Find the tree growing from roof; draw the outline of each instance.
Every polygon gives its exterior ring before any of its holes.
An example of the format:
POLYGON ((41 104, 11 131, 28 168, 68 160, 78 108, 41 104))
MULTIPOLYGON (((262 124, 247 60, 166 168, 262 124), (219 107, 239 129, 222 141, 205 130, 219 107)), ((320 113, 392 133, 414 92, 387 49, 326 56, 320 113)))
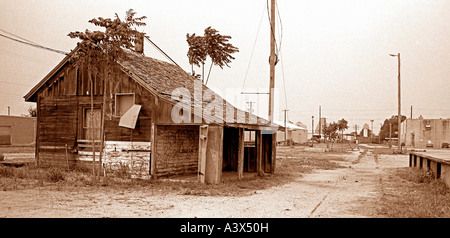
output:
MULTIPOLYGON (((136 18, 135 17, 136 12, 131 9, 126 12, 125 20, 121 20, 116 12, 114 19, 98 17, 91 20, 89 22, 97 26, 105 28, 105 31, 95 31, 85 30, 85 32, 71 32, 67 35, 71 38, 77 38, 81 40, 77 45, 79 49, 72 57, 73 62, 77 65, 86 63, 91 73, 97 73, 101 74, 106 72, 101 70, 102 66, 106 63, 110 66, 116 62, 127 58, 123 49, 135 50, 136 41, 140 35, 145 35, 136 29, 136 27, 147 25, 142 21, 147 18, 144 16, 136 18)), ((104 68, 106 70, 111 69, 110 67, 104 68)))
POLYGON ((202 81, 207 85, 211 71, 213 65, 219 66, 222 70, 224 66, 230 67, 229 65, 231 61, 235 59, 232 55, 234 53, 239 52, 238 48, 232 45, 229 41, 232 37, 231 36, 223 35, 219 34, 219 32, 211 27, 209 27, 204 30, 204 36, 198 36, 194 34, 187 34, 186 36, 189 49, 187 54, 192 71, 192 75, 198 77, 193 70, 193 66, 195 65, 202 68, 202 81), (208 55, 212 61, 211 62, 207 78, 205 83, 204 71, 204 67, 208 55))
MULTIPOLYGON (((93 76, 98 75, 103 79, 103 105, 105 105, 106 86, 105 82, 116 68, 119 63, 127 58, 124 49, 132 50, 136 50, 136 43, 139 39, 143 39, 145 34, 138 31, 136 27, 144 26, 147 24, 142 21, 147 17, 135 17, 136 13, 131 9, 126 12, 125 19, 122 21, 116 12, 114 19, 99 17, 88 21, 96 26, 104 28, 104 31, 94 31, 86 30, 82 32, 77 31, 68 33, 69 38, 76 38, 82 40, 77 44, 78 50, 72 54, 71 59, 75 66, 80 66, 84 65, 87 67, 88 79, 91 85, 91 118, 93 115, 93 76)), ((101 121, 101 143, 99 163, 101 165, 102 154, 104 142, 104 126, 105 106, 103 106, 103 111, 101 121)), ((95 149, 94 132, 92 132, 93 162, 93 179, 96 175, 95 166, 95 149)), ((98 176, 100 173, 100 166, 98 166, 98 176)))

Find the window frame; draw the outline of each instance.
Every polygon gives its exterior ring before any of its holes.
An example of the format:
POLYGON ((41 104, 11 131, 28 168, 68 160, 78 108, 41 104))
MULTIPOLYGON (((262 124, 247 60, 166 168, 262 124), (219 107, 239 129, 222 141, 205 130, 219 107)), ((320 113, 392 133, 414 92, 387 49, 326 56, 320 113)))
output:
POLYGON ((115 103, 114 110, 115 110, 114 115, 116 117, 120 117, 124 115, 118 115, 118 96, 121 97, 119 96, 124 96, 128 95, 129 97, 131 94, 132 98, 133 96, 132 105, 134 105, 136 101, 135 93, 117 93, 115 94, 114 103, 115 103))

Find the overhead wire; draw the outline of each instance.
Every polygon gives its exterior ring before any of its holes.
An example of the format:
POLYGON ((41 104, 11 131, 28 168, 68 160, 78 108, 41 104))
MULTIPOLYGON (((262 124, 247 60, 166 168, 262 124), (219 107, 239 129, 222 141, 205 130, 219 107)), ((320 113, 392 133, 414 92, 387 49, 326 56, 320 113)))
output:
POLYGON ((11 35, 15 37, 28 42, 34 44, 38 44, 34 42, 29 40, 17 35, 12 33, 0 28, 0 31, 2 31, 7 34, 11 35))
POLYGON ((165 57, 170 61, 181 69, 182 69, 174 60, 159 47, 149 38, 151 37, 145 36, 145 40, 146 38, 150 44, 151 43, 152 46, 156 49, 165 57))
POLYGON ((29 84, 25 84, 10 82, 4 81, 0 81, 0 83, 7 84, 19 85, 24 86, 34 86, 29 84))
POLYGON ((44 46, 38 44, 32 43, 27 40, 21 40, 8 36, 4 34, 0 33, 0 36, 17 42, 31 46, 42 49, 53 52, 65 55, 66 55, 70 54, 67 52, 55 49, 44 46))
POLYGON ((242 87, 242 91, 245 86, 245 84, 248 74, 249 70, 252 60, 254 52, 256 45, 260 30, 264 14, 265 8, 264 6, 261 16, 260 21, 256 35, 255 39, 251 53, 248 65, 246 71, 246 72, 243 83, 242 87))
POLYGON ((13 56, 17 56, 20 57, 25 60, 32 62, 48 65, 52 65, 53 63, 45 61, 43 61, 39 59, 27 56, 20 54, 15 53, 4 49, 0 49, 3 53, 8 54, 13 56))
POLYGON ((277 29, 279 29, 280 41, 279 50, 282 72, 283 85, 284 89, 285 107, 286 111, 288 107, 287 100, 287 95, 285 78, 284 69, 283 52, 282 54, 281 47, 283 31, 281 17, 279 11, 278 4, 276 1, 276 9, 278 14, 277 14, 280 24, 280 28, 277 29))

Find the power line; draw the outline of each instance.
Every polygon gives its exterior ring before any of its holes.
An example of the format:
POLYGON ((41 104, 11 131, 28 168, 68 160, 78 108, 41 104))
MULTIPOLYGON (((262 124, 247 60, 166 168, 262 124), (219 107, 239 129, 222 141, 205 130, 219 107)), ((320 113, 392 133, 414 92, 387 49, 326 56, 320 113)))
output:
POLYGON ((70 53, 59 50, 54 49, 37 44, 33 43, 30 43, 27 39, 26 41, 22 40, 19 40, 5 35, 0 33, 0 37, 1 36, 8 39, 24 44, 38 48, 54 52, 61 54, 67 55, 70 53))
POLYGON ((0 31, 2 31, 8 34, 20 39, 28 42, 34 44, 38 44, 34 42, 19 36, 9 32, 5 30, 0 28, 0 31))
POLYGON ((0 81, 0 83, 12 84, 16 85, 27 86, 32 86, 34 85, 25 84, 17 83, 2 81, 0 81))
POLYGON ((17 56, 23 58, 25 60, 32 62, 48 65, 54 63, 52 63, 31 57, 26 56, 24 55, 11 52, 4 49, 0 49, 0 51, 5 52, 3 53, 8 54, 13 56, 17 56))
POLYGON ((283 38, 283 26, 281 18, 280 11, 279 13, 278 1, 275 2, 276 5, 276 9, 278 14, 277 15, 279 20, 280 26, 280 34, 279 32, 280 36, 279 50, 281 53, 281 49, 283 38))
POLYGON ((249 63, 247 67, 246 73, 245 75, 243 84, 242 89, 244 88, 245 84, 248 74, 250 66, 253 56, 256 44, 259 34, 263 17, 264 16, 264 12, 265 8, 263 8, 262 14, 261 16, 259 25, 255 39, 252 50, 250 57, 249 63))
POLYGON ((146 36, 145 35, 145 39, 147 39, 152 45, 153 46, 164 56, 170 61, 181 69, 183 69, 170 57, 159 47, 152 41, 151 42, 150 37, 146 36))

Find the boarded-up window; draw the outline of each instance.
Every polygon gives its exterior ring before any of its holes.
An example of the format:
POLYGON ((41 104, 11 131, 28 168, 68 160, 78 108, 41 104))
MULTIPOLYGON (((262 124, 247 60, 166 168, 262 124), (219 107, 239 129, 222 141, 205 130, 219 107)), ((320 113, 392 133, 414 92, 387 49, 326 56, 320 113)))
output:
POLYGON ((89 108, 85 108, 84 110, 83 127, 84 135, 84 139, 91 140, 94 135, 94 140, 100 140, 101 138, 101 109, 93 109, 91 115, 91 109, 89 108))
POLYGON ((128 110, 129 109, 133 106, 135 101, 134 94, 116 94, 115 104, 115 108, 116 116, 121 116, 125 114, 128 110))
POLYGON ((11 145, 11 127, 9 126, 0 126, 0 145, 11 145))

